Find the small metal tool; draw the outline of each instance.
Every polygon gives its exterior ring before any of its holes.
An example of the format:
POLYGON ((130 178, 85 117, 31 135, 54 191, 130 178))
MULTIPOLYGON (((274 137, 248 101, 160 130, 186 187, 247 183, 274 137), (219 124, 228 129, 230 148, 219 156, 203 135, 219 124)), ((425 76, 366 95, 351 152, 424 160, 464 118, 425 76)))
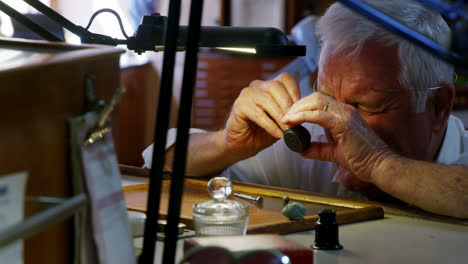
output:
POLYGON ((259 196, 258 197, 254 197, 249 195, 237 193, 234 193, 234 196, 245 199, 256 202, 258 204, 263 204, 263 197, 259 196))
POLYGON ((123 87, 119 87, 115 93, 113 95, 109 103, 105 106, 104 107, 100 113, 97 124, 98 128, 102 128, 105 124, 110 114, 114 109, 116 105, 118 105, 123 94, 125 93, 126 89, 123 87))
POLYGON ((117 90, 112 97, 110 102, 107 104, 100 110, 97 123, 95 128, 89 133, 85 140, 85 145, 91 144, 102 138, 104 134, 111 131, 111 128, 106 126, 106 122, 110 114, 118 103, 119 103, 122 96, 125 92, 125 88, 121 87, 117 89, 117 90))

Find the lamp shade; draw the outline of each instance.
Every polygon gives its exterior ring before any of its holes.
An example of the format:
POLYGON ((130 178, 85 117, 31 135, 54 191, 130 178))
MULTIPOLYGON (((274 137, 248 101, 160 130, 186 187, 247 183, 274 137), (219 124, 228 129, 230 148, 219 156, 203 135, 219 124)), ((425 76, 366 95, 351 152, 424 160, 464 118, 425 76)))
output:
MULTIPOLYGON (((200 36, 199 47, 212 48, 248 48, 256 50, 256 55, 283 56, 305 56, 305 46, 301 46, 289 45, 289 41, 285 34, 278 29, 270 27, 226 27, 208 26, 206 27, 201 27, 200 36)), ((164 50, 164 44, 167 25, 167 17, 158 15, 144 16, 141 24, 133 37, 128 40, 128 48, 137 52, 164 50)), ((183 50, 187 42, 187 36, 188 28, 185 26, 180 26, 177 41, 178 50, 183 50)))

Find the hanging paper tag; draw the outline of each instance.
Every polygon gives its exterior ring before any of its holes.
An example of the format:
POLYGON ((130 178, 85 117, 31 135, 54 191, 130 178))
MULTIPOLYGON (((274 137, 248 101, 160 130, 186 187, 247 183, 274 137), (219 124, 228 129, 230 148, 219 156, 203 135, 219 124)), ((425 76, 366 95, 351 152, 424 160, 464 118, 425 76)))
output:
POLYGON ((87 191, 90 202, 91 215, 93 234, 96 246, 99 263, 136 263, 136 260, 127 212, 126 206, 122 190, 120 173, 116 157, 111 133, 110 129, 103 130, 104 133, 100 135, 91 142, 89 138, 96 126, 97 120, 97 114, 90 112, 82 116, 71 120, 72 128, 77 130, 71 133, 76 133, 76 137, 73 137, 79 147, 81 156, 81 170, 84 175, 84 187, 87 191))

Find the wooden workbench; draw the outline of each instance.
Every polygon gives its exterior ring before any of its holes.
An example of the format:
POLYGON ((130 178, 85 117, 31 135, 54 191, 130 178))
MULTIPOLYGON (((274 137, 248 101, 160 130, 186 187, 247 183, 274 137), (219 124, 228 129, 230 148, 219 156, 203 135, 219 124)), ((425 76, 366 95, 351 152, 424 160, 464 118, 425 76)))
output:
MULTIPOLYGON (((382 208, 364 203, 360 202, 335 198, 331 197, 283 188, 278 188, 238 182, 233 182, 233 192, 263 197, 264 201, 261 205, 238 198, 232 195, 227 199, 236 200, 248 204, 249 208, 249 220, 247 234, 272 233, 284 234, 313 229, 315 224, 318 219, 318 213, 320 210, 329 209, 335 210, 337 214, 337 222, 342 224, 365 220, 381 218, 384 216, 382 208), (290 220, 282 214, 282 210, 285 204, 281 197, 288 196, 292 202, 300 202, 306 209, 306 216, 301 221, 296 221, 290 220)), ((193 230, 192 211, 192 205, 198 203, 212 199, 206 191, 207 180, 199 180, 185 179, 184 191, 180 215, 181 221, 186 224, 188 228, 193 230)), ((124 193, 128 209, 136 211, 145 212, 147 207, 148 184, 141 184, 137 185, 124 186, 124 193)), ((170 185, 170 181, 163 181, 160 209, 161 218, 167 217, 170 185)))

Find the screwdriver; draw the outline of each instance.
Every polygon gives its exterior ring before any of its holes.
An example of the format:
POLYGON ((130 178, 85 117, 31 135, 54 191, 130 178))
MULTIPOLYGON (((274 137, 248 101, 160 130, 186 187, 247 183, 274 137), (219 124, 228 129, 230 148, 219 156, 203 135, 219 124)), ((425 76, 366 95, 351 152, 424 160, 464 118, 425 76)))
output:
POLYGON ((254 197, 249 195, 237 193, 234 193, 234 196, 245 199, 256 202, 258 204, 262 204, 263 202, 263 197, 259 196, 258 197, 254 197))

